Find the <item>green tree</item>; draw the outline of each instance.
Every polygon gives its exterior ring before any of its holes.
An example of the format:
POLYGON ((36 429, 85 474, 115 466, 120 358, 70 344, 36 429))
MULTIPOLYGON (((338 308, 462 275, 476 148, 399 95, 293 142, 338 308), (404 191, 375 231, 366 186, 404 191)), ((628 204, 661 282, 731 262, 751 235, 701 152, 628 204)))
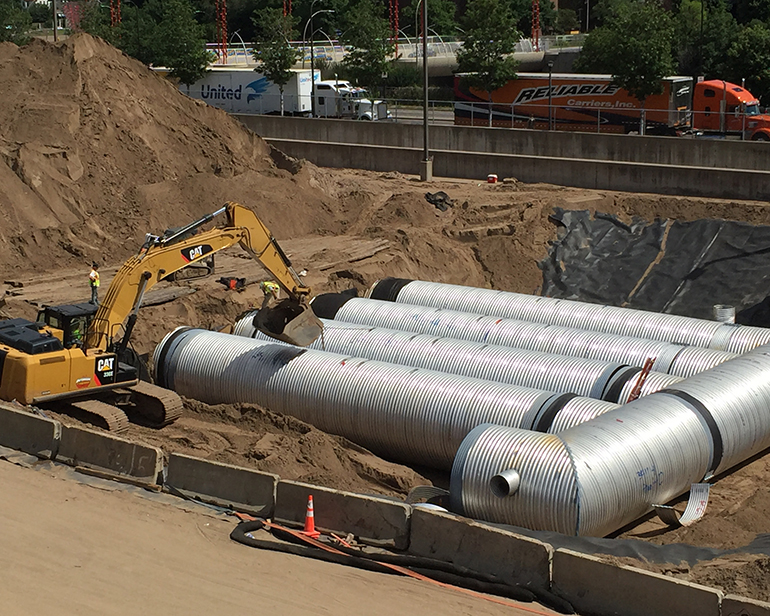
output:
MULTIPOLYGON (((625 89, 640 101, 644 110, 644 101, 648 96, 663 93, 662 79, 673 73, 672 45, 674 30, 672 21, 668 14, 658 3, 631 0, 619 7, 615 13, 607 19, 606 24, 595 30, 587 38, 580 56, 574 65, 579 72, 608 72, 612 74, 614 83, 625 89)), ((644 134, 644 122, 640 121, 640 133, 644 134)))
POLYGON ((87 9, 80 25, 83 30, 106 40, 126 53, 148 65, 163 66, 171 68, 171 75, 183 83, 192 84, 204 75, 211 56, 205 45, 204 27, 197 23, 190 0, 148 0, 140 6, 123 4, 123 22, 114 28, 110 26, 108 8, 96 3, 91 4, 87 9))
POLYGON ((52 11, 50 7, 40 2, 35 2, 29 6, 28 10, 30 17, 32 23, 39 23, 45 26, 52 26, 52 11))
POLYGON ((686 75, 716 77, 725 71, 725 63, 729 48, 737 39, 740 28, 722 0, 713 1, 704 0, 701 6, 701 0, 681 0, 674 21, 676 47, 675 52, 679 67, 678 72, 686 75))
POLYGON ((557 34, 567 34, 574 30, 580 30, 580 25, 578 21, 576 12, 574 10, 566 8, 558 8, 554 29, 557 34))
MULTIPOLYGON (((532 0, 509 0, 512 13, 518 30, 529 36, 532 29, 532 0)), ((541 33, 552 32, 555 26, 557 13, 551 0, 539 0, 541 33)))
POLYGON ((379 92, 383 77, 388 72, 395 46, 390 41, 390 29, 389 20, 382 16, 385 7, 370 0, 359 0, 358 4, 346 14, 344 21, 345 30, 341 37, 344 44, 349 46, 350 50, 342 62, 356 81, 375 93, 379 92))
POLYGON ((102 6, 98 0, 93 0, 85 5, 79 25, 80 29, 94 36, 99 37, 117 47, 119 38, 115 29, 111 28, 109 11, 106 6, 102 6))
POLYGON ((728 50, 723 78, 732 82, 740 84, 742 78, 746 78, 746 88, 766 104, 770 101, 770 28, 762 22, 756 21, 742 29, 737 38, 728 50))
POLYGON ((514 18, 508 5, 499 0, 469 0, 463 22, 465 27, 464 42, 457 54, 458 72, 465 74, 462 78, 468 85, 487 92, 490 107, 489 125, 492 126, 492 92, 516 77, 516 62, 513 57, 514 46, 521 36, 516 28, 514 18))
POLYGON ((300 52, 291 46, 289 42, 295 35, 294 29, 295 19, 290 15, 283 15, 282 9, 274 8, 266 8, 257 13, 253 18, 255 25, 258 24, 265 37, 262 41, 255 44, 254 56, 258 68, 267 78, 278 86, 280 94, 280 105, 281 115, 284 116, 284 88, 292 76, 291 68, 300 56, 300 52))
POLYGON ((718 0, 714 2, 706 2, 702 46, 700 42, 702 62, 698 74, 702 74, 709 78, 716 78, 723 77, 727 69, 726 64, 729 49, 738 38, 741 28, 729 10, 724 0, 718 0))
POLYGON ((158 57, 154 63, 164 65, 171 69, 171 76, 177 78, 181 83, 192 84, 204 75, 212 55, 207 51, 204 29, 194 18, 194 12, 189 0, 158 0, 161 5, 162 18, 155 29, 154 46, 158 57))
MULTIPOLYGON (((437 33, 443 36, 457 36, 458 32, 456 19, 457 5, 453 0, 428 0, 428 19, 429 37, 437 33)), ((414 33, 415 37, 421 33, 422 25, 422 0, 412 0, 401 8, 399 28, 408 33, 414 33)))
POLYGON ((18 3, 13 0, 0 0, 0 42, 12 42, 19 45, 24 44, 29 40, 28 33, 31 27, 31 20, 28 12, 20 8, 18 3))

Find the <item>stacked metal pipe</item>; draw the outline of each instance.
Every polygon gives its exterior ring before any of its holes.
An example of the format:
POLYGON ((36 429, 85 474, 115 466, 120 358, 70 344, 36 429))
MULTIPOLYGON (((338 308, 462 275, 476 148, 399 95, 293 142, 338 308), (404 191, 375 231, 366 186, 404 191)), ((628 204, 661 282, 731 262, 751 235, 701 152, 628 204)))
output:
POLYGON ((443 309, 333 294, 319 295, 312 303, 313 310, 319 317, 361 325, 426 334, 439 337, 466 340, 549 353, 639 366, 643 366, 647 358, 655 358, 654 371, 685 377, 698 373, 736 356, 727 352, 680 345, 662 341, 649 340, 540 323, 536 323, 443 309))
POLYGON ((654 504, 663 503, 688 490, 689 486, 730 468, 770 446, 770 346, 764 346, 678 383, 673 388, 658 392, 553 436, 499 426, 480 426, 470 433, 461 446, 453 466, 451 483, 452 509, 491 521, 580 535, 606 535, 644 514, 654 504))
MULTIPOLYGON (((309 348, 433 370, 560 393, 568 393, 620 403, 627 402, 642 370, 618 363, 564 356, 468 341, 351 324, 323 319, 324 336, 315 341, 309 348)), ((242 315, 234 325, 233 334, 269 341, 268 337, 257 330, 253 323, 257 310, 242 315)), ((644 382, 639 395, 646 395, 680 381, 682 377, 652 372, 644 382)))
POLYGON ((722 350, 735 353, 742 353, 759 345, 770 343, 770 329, 749 327, 669 314, 658 313, 589 303, 438 283, 388 278, 377 282, 370 290, 368 297, 407 304, 420 305, 569 327, 578 327, 587 330, 722 350))
POLYGON ((155 350, 154 363, 158 384, 207 403, 255 402, 274 411, 292 415, 330 433, 337 434, 394 459, 449 469, 462 440, 476 426, 483 423, 548 430, 554 421, 564 426, 618 408, 616 404, 599 400, 577 397, 376 361, 197 329, 179 328, 165 337, 155 350))

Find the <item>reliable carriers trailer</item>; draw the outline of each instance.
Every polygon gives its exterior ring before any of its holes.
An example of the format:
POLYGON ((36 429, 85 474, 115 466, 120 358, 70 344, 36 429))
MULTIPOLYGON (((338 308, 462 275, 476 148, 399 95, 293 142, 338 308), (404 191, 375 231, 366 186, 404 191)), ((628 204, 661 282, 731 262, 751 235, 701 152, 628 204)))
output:
POLYGON ((758 141, 770 141, 770 116, 761 114, 758 101, 746 88, 721 80, 702 81, 694 84, 692 78, 684 76, 666 77, 662 82, 663 94, 648 96, 643 105, 627 91, 614 84, 611 75, 524 73, 493 93, 491 106, 488 93, 465 86, 461 75, 455 78, 454 124, 486 126, 490 125, 490 106, 492 117, 491 126, 610 133, 644 132, 648 134, 722 137, 732 135, 758 141))
MULTIPOLYGON (((520 73, 518 77, 492 93, 492 126, 528 128, 615 133, 625 133, 638 130, 642 104, 626 91, 612 83, 612 75, 520 73)), ((675 127, 686 124, 692 99, 692 79, 688 77, 670 77, 663 80, 663 94, 648 97, 644 104, 647 126, 655 129, 675 127)), ((465 86, 461 74, 455 77, 455 124, 489 126, 490 97, 486 92, 465 86)))

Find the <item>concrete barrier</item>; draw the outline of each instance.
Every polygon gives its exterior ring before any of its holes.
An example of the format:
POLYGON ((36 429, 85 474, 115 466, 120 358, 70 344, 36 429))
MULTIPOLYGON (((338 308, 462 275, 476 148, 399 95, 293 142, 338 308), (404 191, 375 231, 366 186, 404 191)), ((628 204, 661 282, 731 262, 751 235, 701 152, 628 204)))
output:
POLYGON ((722 601, 722 609, 721 616, 770 616, 770 603, 760 601, 734 595, 726 595, 722 601))
POLYGON ((277 522, 292 525, 300 525, 304 523, 308 496, 312 494, 314 501, 314 516, 316 528, 344 535, 351 533, 363 542, 389 545, 399 549, 406 549, 409 542, 409 527, 411 506, 384 498, 355 494, 292 481, 279 481, 277 488, 275 518, 277 522))
POLYGON ((614 565, 603 561, 598 558, 564 549, 554 551, 552 566, 552 590, 572 603, 578 613, 599 616, 614 616, 618 614, 625 616, 720 616, 720 603, 724 594, 716 589, 689 583, 633 567, 614 565))
MULTIPOLYGON (((490 172, 502 177, 513 177, 528 183, 545 182, 559 185, 590 189, 622 191, 746 200, 770 200, 770 172, 757 170, 721 169, 634 162, 594 160, 582 158, 551 157, 485 152, 441 150, 432 149, 434 176, 477 179, 484 182, 490 172)), ((418 173, 422 150, 401 147, 268 138, 269 143, 292 157, 306 159, 319 166, 342 168, 356 168, 382 172, 395 171, 407 174, 418 173)))
POLYGON ((276 475, 184 455, 174 453, 170 456, 167 471, 165 485, 179 491, 188 496, 192 496, 201 500, 263 517, 272 517, 275 504, 275 492, 279 477, 276 475))
MULTIPOLYGON (((577 132, 458 126, 433 124, 430 129, 430 149, 438 151, 486 152, 492 154, 515 154, 534 157, 548 157, 628 162, 726 169, 770 171, 768 144, 716 139, 698 139, 577 132)), ((423 146, 423 133, 421 124, 404 124, 388 122, 354 122, 349 120, 317 119, 256 115, 235 115, 237 119, 265 139, 303 140, 411 148, 421 150, 423 146)))
POLYGON ((14 449, 46 459, 52 458, 55 454, 62 425, 57 421, 45 418, 20 409, 6 403, 0 403, 0 445, 14 449))
POLYGON ((412 513, 409 553, 453 563, 480 572, 495 575, 505 582, 541 589, 548 589, 550 585, 550 561, 553 551, 551 546, 540 541, 449 514, 415 508, 412 513))
POLYGON ((121 477, 126 477, 139 482, 156 485, 163 463, 163 457, 160 449, 146 445, 140 444, 90 429, 62 426, 59 449, 54 460, 73 466, 85 468, 121 477))

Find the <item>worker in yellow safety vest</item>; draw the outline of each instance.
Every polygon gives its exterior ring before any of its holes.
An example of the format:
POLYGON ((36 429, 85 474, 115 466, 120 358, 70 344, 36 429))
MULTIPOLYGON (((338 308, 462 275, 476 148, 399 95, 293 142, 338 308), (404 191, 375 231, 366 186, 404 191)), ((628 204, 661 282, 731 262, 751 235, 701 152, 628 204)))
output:
POLYGON ((100 277, 98 271, 99 265, 93 261, 91 270, 89 275, 89 279, 91 290, 91 296, 90 303, 98 305, 98 291, 100 284, 100 277))
POLYGON ((261 281, 260 284, 260 289, 263 293, 267 301, 272 297, 272 299, 278 299, 280 290, 280 286, 272 281, 261 281))

